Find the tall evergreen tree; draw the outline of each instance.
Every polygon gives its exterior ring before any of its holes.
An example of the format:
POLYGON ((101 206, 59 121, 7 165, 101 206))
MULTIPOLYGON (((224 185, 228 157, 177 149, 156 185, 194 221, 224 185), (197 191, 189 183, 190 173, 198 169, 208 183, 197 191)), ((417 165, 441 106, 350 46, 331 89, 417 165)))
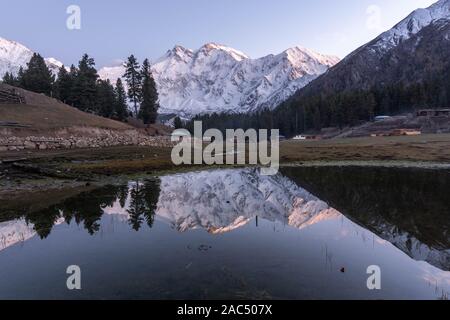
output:
POLYGON ((68 97, 66 103, 72 106, 75 106, 75 102, 77 99, 75 96, 75 84, 77 79, 78 73, 78 71, 76 67, 72 64, 70 68, 69 75, 71 82, 71 89, 68 97))
POLYGON ((23 80, 24 78, 24 70, 22 66, 20 66, 17 76, 16 81, 17 79, 17 86, 23 88, 24 86, 23 80))
POLYGON ((65 103, 68 103, 70 98, 73 85, 73 80, 71 76, 67 70, 66 69, 64 65, 59 69, 57 80, 55 82, 54 89, 54 93, 57 98, 65 103))
POLYGON ((177 116, 174 120, 174 127, 175 129, 179 129, 183 128, 183 124, 180 118, 180 117, 177 116))
POLYGON ((95 65, 94 59, 85 54, 79 62, 78 69, 76 73, 72 93, 72 98, 74 106, 84 111, 94 112, 98 112, 97 108, 98 104, 96 103, 97 91, 97 79, 99 78, 95 65))
POLYGON ((17 86, 18 84, 18 80, 14 75, 13 73, 6 72, 4 76, 3 77, 2 82, 6 84, 12 85, 13 86, 17 86))
POLYGON ((23 88, 34 92, 41 93, 51 96, 52 94, 52 88, 54 80, 54 77, 51 72, 48 68, 46 64, 44 59, 38 53, 34 53, 30 61, 27 65, 27 69, 22 73, 20 81, 23 88))
POLYGON ((143 63, 141 74, 142 82, 141 101, 141 105, 139 113, 139 118, 143 120, 145 124, 152 124, 156 122, 159 107, 158 102, 158 93, 156 88, 156 84, 153 77, 148 59, 145 59, 143 63))
POLYGON ((104 117, 111 118, 115 116, 116 97, 115 95, 114 88, 111 84, 109 80, 99 80, 97 86, 97 95, 96 100, 97 104, 96 109, 98 114, 104 117))
POLYGON ((116 83, 115 92, 115 102, 116 100, 115 111, 116 115, 119 120, 123 121, 127 118, 128 114, 127 105, 126 93, 121 79, 119 78, 118 78, 116 83))
POLYGON ((9 84, 10 76, 9 72, 6 72, 3 77, 2 80, 3 83, 9 84))
POLYGON ((141 74, 139 68, 139 64, 136 58, 132 54, 128 59, 125 65, 126 70, 124 75, 128 88, 128 96, 134 106, 134 112, 135 116, 138 116, 138 105, 140 100, 141 94, 141 74))

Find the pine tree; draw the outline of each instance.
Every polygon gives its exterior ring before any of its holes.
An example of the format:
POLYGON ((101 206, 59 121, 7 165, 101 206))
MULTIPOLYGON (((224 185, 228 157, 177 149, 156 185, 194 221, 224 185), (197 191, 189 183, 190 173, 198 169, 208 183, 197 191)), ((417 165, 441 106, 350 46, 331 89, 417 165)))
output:
POLYGON ((68 97, 67 98, 66 103, 72 106, 75 106, 75 102, 77 99, 75 96, 75 86, 78 73, 78 71, 76 67, 72 64, 70 68, 69 75, 69 76, 71 83, 71 89, 68 97))
POLYGON ((138 114, 138 104, 140 100, 141 94, 141 74, 139 70, 139 64, 136 58, 132 54, 128 59, 127 63, 125 65, 126 70, 124 75, 128 88, 128 96, 134 106, 134 111, 136 117, 138 114))
POLYGON ((67 104, 70 98, 73 85, 73 80, 71 76, 67 71, 64 65, 59 69, 59 70, 57 79, 54 86, 54 93, 57 98, 67 104))
POLYGON ((2 80, 3 83, 9 84, 11 83, 7 83, 10 81, 10 77, 9 72, 6 72, 3 77, 2 80))
POLYGON ((23 73, 21 76, 21 83, 23 86, 23 88, 37 93, 42 93, 51 96, 52 94, 52 88, 54 80, 54 77, 48 68, 46 64, 44 59, 38 54, 34 53, 30 61, 27 65, 27 69, 23 73))
POLYGON ((3 77, 2 82, 9 85, 13 86, 17 86, 18 84, 18 80, 13 74, 13 73, 6 72, 4 76, 3 77))
POLYGON ((95 68, 95 64, 94 59, 85 54, 82 58, 79 63, 78 70, 76 71, 73 88, 71 97, 73 105, 78 108, 84 111, 94 112, 98 112, 97 107, 98 105, 96 101, 97 93, 97 80, 99 77, 95 68))
POLYGON ((127 105, 126 94, 122 81, 119 77, 116 82, 115 93, 115 101, 116 99, 115 111, 117 118, 122 121, 126 120, 128 113, 127 105))
POLYGON ((174 120, 174 127, 175 129, 179 129, 183 128, 183 124, 180 118, 181 117, 176 117, 174 120))
POLYGON ((24 70, 22 66, 20 66, 16 80, 17 82, 17 86, 23 88, 24 88, 23 77, 24 79, 24 70))
POLYGON ((111 84, 109 80, 99 80, 97 86, 97 98, 96 100, 97 104, 96 109, 98 114, 104 117, 111 118, 115 116, 116 97, 115 95, 114 88, 111 84))
POLYGON ((141 74, 142 82, 141 105, 139 113, 139 118, 143 120, 145 124, 151 124, 155 123, 157 118, 159 105, 158 104, 158 94, 153 76, 151 72, 150 65, 147 58, 143 63, 141 74))
POLYGON ((367 97, 366 100, 366 106, 365 106, 367 110, 367 119, 365 120, 371 121, 374 119, 375 115, 375 110, 377 106, 377 105, 374 94, 371 92, 370 92, 367 97))

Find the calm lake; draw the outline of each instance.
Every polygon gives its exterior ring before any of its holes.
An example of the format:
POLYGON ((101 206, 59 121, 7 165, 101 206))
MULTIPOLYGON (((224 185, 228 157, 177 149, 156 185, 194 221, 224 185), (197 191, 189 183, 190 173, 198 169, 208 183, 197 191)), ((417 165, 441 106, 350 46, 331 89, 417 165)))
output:
POLYGON ((450 292, 450 174, 447 170, 349 167, 284 168, 277 176, 262 176, 257 169, 214 170, 162 176, 158 178, 135 180, 82 193, 42 209, 26 207, 16 211, 0 212, 0 299, 80 299, 382 299, 447 299, 450 292), (81 290, 68 290, 66 268, 75 264, 81 268, 81 290), (381 290, 369 290, 367 286, 367 268, 374 265, 381 269, 381 290))

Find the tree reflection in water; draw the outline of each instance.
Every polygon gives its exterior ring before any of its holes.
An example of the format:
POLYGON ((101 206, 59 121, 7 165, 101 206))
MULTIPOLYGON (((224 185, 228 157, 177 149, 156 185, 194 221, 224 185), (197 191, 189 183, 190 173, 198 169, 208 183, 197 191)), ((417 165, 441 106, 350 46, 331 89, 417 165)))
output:
POLYGON ((100 220, 103 214, 105 208, 113 206, 117 200, 122 208, 127 207, 127 201, 129 201, 129 206, 127 210, 129 223, 134 230, 138 231, 141 227, 144 220, 150 228, 153 224, 156 206, 158 201, 160 190, 158 178, 153 180, 136 181, 129 184, 105 186, 88 192, 84 192, 74 197, 65 200, 59 203, 38 211, 19 214, 15 217, 17 219, 24 218, 27 223, 33 225, 34 229, 41 239, 47 238, 51 232, 54 225, 61 221, 69 224, 73 221, 82 226, 92 235, 99 231, 100 227, 100 220))
MULTIPOLYGON (((0 221, 22 220, 42 238, 47 238, 55 224, 75 222, 82 226, 92 235, 99 231, 103 214, 119 214, 127 219, 132 230, 138 231, 146 224, 152 228, 156 213, 169 221, 180 231, 199 227, 216 232, 227 232, 243 225, 257 214, 265 220, 286 222, 287 217, 296 228, 317 218, 317 208, 324 210, 330 206, 361 226, 388 241, 414 259, 426 261, 444 270, 450 270, 450 199, 446 191, 450 189, 450 171, 438 170, 362 167, 298 167, 283 169, 280 175, 265 179, 252 169, 207 171, 168 176, 155 179, 139 180, 120 185, 107 186, 91 191, 82 193, 41 210, 24 209, 17 213, 1 214, 0 221), (311 207, 294 199, 300 198, 304 200, 309 192, 318 197, 310 200, 325 202, 311 207)), ((17 229, 13 228, 9 232, 12 239, 17 229)))
MULTIPOLYGON (((160 188, 159 183, 149 180, 143 182, 135 181, 129 190, 130 200, 130 204, 127 210, 129 216, 129 222, 133 229, 137 231, 141 228, 143 222, 145 221, 150 228, 153 226, 155 212, 159 196, 160 188)), ((122 199, 121 204, 122 206, 122 199)))

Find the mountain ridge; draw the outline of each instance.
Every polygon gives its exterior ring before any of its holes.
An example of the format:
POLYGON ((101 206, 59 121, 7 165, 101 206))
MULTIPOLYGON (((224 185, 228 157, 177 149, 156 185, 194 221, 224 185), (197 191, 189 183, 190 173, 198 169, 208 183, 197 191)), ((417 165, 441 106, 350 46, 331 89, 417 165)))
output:
MULTIPOLYGON (((10 40, 0 37, 0 77, 3 77, 6 72, 12 73, 16 76, 19 71, 20 67, 26 68, 27 64, 30 60, 32 56, 35 52, 30 49, 24 45, 16 41, 10 40)), ((56 76, 59 70, 59 69, 63 64, 62 62, 53 57, 49 57, 44 59, 51 72, 56 76)))
MULTIPOLYGON (((230 113, 251 112, 264 108, 274 108, 298 89, 302 87, 337 63, 339 58, 318 53, 312 50, 299 46, 288 49, 277 55, 272 54, 256 59, 252 59, 243 52, 227 46, 215 43, 208 43, 196 50, 192 50, 179 45, 168 51, 152 65, 152 71, 157 84, 160 97, 161 113, 175 113, 189 118, 198 114, 218 113, 223 112, 230 113)), ((103 67, 99 72, 101 79, 109 79, 114 82, 124 74, 124 66, 103 67)))
MULTIPOLYGON (((360 47, 348 55, 325 75, 320 76, 308 86, 297 92, 298 95, 307 94, 311 91, 315 93, 319 91, 340 90, 346 90, 354 88, 361 84, 362 89, 366 89, 377 83, 383 83, 384 78, 389 74, 389 70, 382 69, 384 65, 392 68, 392 64, 408 64, 409 60, 402 61, 398 63, 403 57, 397 56, 397 61, 389 59, 393 56, 392 52, 397 49, 402 50, 403 46, 409 41, 415 40, 418 46, 423 39, 420 35, 420 33, 436 24, 441 20, 446 21, 450 20, 450 0, 441 0, 427 8, 415 10, 391 29, 381 34, 371 41, 360 47), (335 81, 338 79, 342 81, 335 81)), ((415 53, 416 48, 412 47, 410 53, 415 53)))
MULTIPOLYGON (((339 61, 338 57, 321 54, 309 49, 299 46, 288 49, 278 54, 270 54, 261 58, 253 59, 241 51, 218 43, 211 42, 205 44, 197 50, 192 50, 179 45, 175 46, 154 62, 152 69, 160 96, 161 113, 170 114, 174 113, 187 118, 200 114, 253 112, 264 108, 273 109, 286 99, 339 61)), ((25 68, 34 52, 27 47, 17 42, 0 38, 0 78, 8 71, 16 75, 21 67, 25 68)), ((117 65, 104 67, 98 71, 101 79, 109 79, 113 83, 124 74, 124 66, 117 65)), ((51 72, 56 76, 63 63, 54 58, 44 58, 51 72)))

